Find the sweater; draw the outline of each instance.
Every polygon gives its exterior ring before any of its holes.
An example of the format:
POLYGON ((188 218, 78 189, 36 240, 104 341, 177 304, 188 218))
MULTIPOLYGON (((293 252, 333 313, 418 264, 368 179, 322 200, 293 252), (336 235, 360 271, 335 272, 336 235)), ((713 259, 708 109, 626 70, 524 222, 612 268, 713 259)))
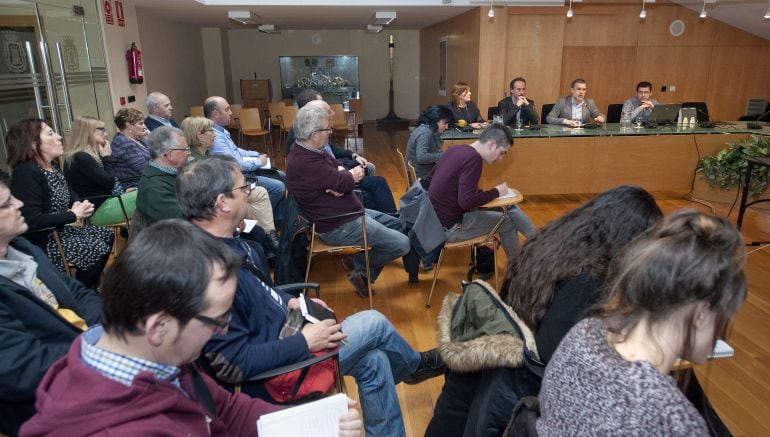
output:
POLYGON ((137 198, 136 204, 138 209, 148 218, 148 225, 160 220, 181 217, 181 214, 177 200, 176 193, 176 174, 168 173, 154 166, 148 165, 145 169, 139 182, 137 198))
POLYGON ((332 219, 318 220, 319 218, 354 212, 363 211, 363 206, 353 191, 355 184, 353 177, 349 171, 338 171, 336 160, 326 154, 310 150, 297 143, 292 149, 287 158, 286 169, 286 183, 288 191, 293 194, 302 211, 310 221, 315 222, 317 232, 324 233, 332 230, 343 224, 358 218, 353 214, 346 216, 332 219), (343 195, 337 196, 327 191, 327 189, 343 195))
POLYGON ((410 135, 406 148, 406 159, 412 162, 417 177, 422 178, 428 175, 434 167, 436 162, 441 158, 444 152, 441 149, 442 140, 440 134, 425 123, 416 127, 410 135))
POLYGON ((660 436, 709 436, 709 431, 703 419, 678 388, 673 378, 660 373, 649 361, 625 361, 606 340, 607 330, 600 319, 589 318, 578 323, 563 340, 546 369, 539 398, 541 415, 537 423, 537 431, 540 436, 586 436, 609 435, 660 436))
POLYGON ((150 159, 149 147, 141 140, 134 141, 119 132, 113 139, 111 143, 112 152, 111 157, 115 177, 117 177, 125 188, 129 188, 137 186, 137 181, 150 159))
MULTIPOLYGON (((78 152, 73 155, 71 161, 64 168, 64 174, 67 181, 71 188, 82 198, 111 195, 116 181, 113 170, 111 157, 107 156, 101 159, 101 165, 89 154, 85 152, 78 152)), ((95 208, 98 208, 107 198, 94 198, 89 200, 93 203, 95 208)))
POLYGON ((261 415, 281 408, 259 400, 254 400, 243 394, 232 394, 220 387, 208 376, 201 374, 201 378, 210 394, 218 416, 212 419, 198 400, 198 395, 193 380, 191 364, 183 366, 179 376, 180 388, 170 382, 158 380, 149 371, 137 374, 130 387, 108 378, 83 363, 80 358, 82 337, 78 337, 71 346, 66 356, 56 362, 46 374, 37 391, 36 409, 38 413, 22 427, 20 436, 69 435, 136 436, 142 435, 197 436, 257 435, 256 422, 261 415))
POLYGON ((460 120, 465 120, 468 124, 475 123, 482 123, 484 120, 477 105, 472 101, 468 101, 465 107, 461 108, 457 107, 453 102, 447 103, 447 108, 453 113, 454 119, 454 125, 460 120))
POLYGON ((481 156, 470 145, 463 145, 449 148, 444 154, 434 170, 429 189, 430 200, 443 226, 449 228, 462 220, 463 213, 477 208, 497 198, 499 194, 496 188, 484 191, 478 189, 478 183, 481 175, 483 163, 481 156))

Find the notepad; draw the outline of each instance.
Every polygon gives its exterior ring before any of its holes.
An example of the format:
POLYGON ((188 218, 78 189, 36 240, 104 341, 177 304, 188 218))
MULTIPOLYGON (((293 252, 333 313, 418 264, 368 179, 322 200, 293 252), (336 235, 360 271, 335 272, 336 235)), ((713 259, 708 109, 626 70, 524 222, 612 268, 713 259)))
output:
MULTIPOLYGON (((242 159, 246 162, 255 162, 260 161, 261 156, 265 155, 261 155, 258 157, 245 157, 242 159)), ((262 165, 259 169, 270 169, 272 168, 270 159, 268 156, 266 164, 262 165)))
POLYGON ((515 191, 514 191, 510 188, 508 188, 508 192, 498 197, 500 199, 511 198, 515 198, 517 195, 515 191))
POLYGON ((337 437, 339 433, 339 417, 347 412, 347 396, 341 393, 319 400, 261 416, 257 421, 257 429, 260 437, 303 437, 311 434, 316 437, 337 437))

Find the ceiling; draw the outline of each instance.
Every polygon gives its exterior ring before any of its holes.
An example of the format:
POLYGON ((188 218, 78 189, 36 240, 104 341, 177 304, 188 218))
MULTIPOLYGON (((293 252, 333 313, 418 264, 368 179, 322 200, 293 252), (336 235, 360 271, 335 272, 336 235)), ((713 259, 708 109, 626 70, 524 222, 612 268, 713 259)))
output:
MULTIPOLYGON (((479 6, 489 6, 489 0, 270 0, 133 0, 138 8, 152 11, 153 15, 168 20, 204 27, 242 28, 227 19, 227 10, 249 10, 260 16, 263 24, 273 24, 280 29, 362 29, 371 22, 376 11, 396 11, 397 19, 387 28, 396 30, 419 29, 435 24, 479 6)), ((768 0, 718 0, 717 4, 711 0, 707 0, 707 10, 710 17, 764 38, 770 41, 770 20, 762 18, 768 7, 768 0)), ((555 0, 494 0, 495 5, 531 5, 549 3, 553 4, 555 0)), ((605 5, 609 3, 641 3, 641 0, 586 0, 581 2, 583 8, 595 3, 605 5)), ((703 3, 697 0, 670 0, 699 13, 703 3)), ((653 6, 648 14, 655 14, 653 6)), ((661 4, 667 0, 656 0, 661 4)))

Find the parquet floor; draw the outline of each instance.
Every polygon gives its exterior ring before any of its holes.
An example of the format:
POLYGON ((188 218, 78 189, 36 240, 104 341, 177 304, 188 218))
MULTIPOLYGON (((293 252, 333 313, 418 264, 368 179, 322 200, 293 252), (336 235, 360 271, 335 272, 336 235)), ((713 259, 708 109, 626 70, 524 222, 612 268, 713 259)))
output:
MULTIPOLYGON (((749 296, 728 333, 727 340, 736 350, 735 357, 713 361, 696 370, 701 382, 720 415, 735 435, 756 436, 770 436, 770 247, 748 254, 746 268, 749 284, 749 296)), ((440 308, 440 303, 447 291, 456 291, 468 268, 468 253, 464 249, 447 252, 433 299, 433 308, 424 307, 433 273, 420 273, 420 284, 408 284, 400 260, 387 266, 375 285, 374 307, 389 318, 404 338, 417 350, 425 350, 436 346, 435 321, 440 308)), ((379 131, 368 125, 364 129, 363 141, 359 141, 359 152, 376 164, 378 174, 386 176, 397 200, 406 188, 404 176, 397 163, 395 148, 405 149, 408 131, 379 131)), ((347 280, 338 257, 322 257, 313 265, 310 280, 322 283, 322 298, 343 317, 368 308, 368 301, 356 296, 347 280)), ((408 437, 423 435, 444 380, 440 377, 415 386, 401 384, 397 387, 408 437)), ((538 227, 586 201, 591 195, 528 196, 521 206, 538 227)), ((743 235, 748 240, 770 240, 770 211, 750 211, 744 220, 743 235)), ((654 194, 665 214, 680 208, 694 208, 708 212, 709 207, 681 199, 684 193, 660 192, 654 194)), ((712 204, 716 213, 723 216, 728 212, 729 204, 712 204)), ((350 377, 346 382, 351 398, 356 396, 355 383, 350 377)), ((505 267, 505 255, 501 252, 499 266, 502 278, 505 267)), ((737 210, 730 215, 734 222, 737 210)))

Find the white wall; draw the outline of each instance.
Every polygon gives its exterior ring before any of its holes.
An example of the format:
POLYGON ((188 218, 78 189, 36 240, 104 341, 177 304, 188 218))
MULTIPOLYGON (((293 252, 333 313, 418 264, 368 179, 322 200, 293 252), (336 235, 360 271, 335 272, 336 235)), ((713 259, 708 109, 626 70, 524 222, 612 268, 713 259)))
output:
MULTIPOLYGON (((283 30, 281 34, 269 35, 250 29, 228 30, 233 100, 240 102, 239 79, 252 79, 255 72, 259 78, 270 78, 272 82, 274 99, 280 99, 280 72, 278 60, 279 56, 303 56, 348 55, 359 56, 359 79, 366 121, 384 117, 388 111, 389 73, 388 46, 388 35, 394 34, 396 48, 394 82, 396 113, 401 117, 414 119, 420 114, 419 101, 419 30, 405 30, 370 34, 357 30, 283 30), (321 37, 321 44, 314 44, 311 39, 317 32, 321 37)), ((208 70, 210 60, 207 52, 206 61, 208 70)))

